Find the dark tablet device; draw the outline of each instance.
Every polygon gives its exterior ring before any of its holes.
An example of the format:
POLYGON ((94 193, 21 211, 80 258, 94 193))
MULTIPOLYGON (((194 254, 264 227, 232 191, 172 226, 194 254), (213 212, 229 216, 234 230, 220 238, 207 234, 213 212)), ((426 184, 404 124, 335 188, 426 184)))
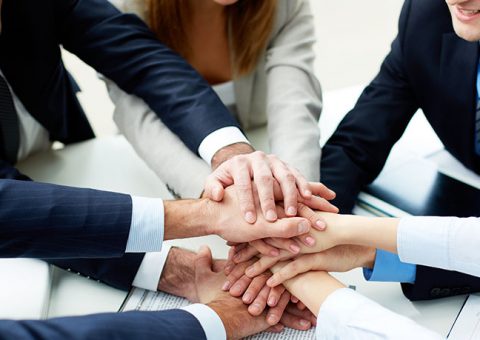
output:
POLYGON ((410 161, 397 167, 385 171, 370 185, 366 188, 365 192, 410 214, 416 216, 454 216, 461 217, 480 216, 480 190, 439 172, 433 165, 425 161, 417 160, 419 161, 410 161))

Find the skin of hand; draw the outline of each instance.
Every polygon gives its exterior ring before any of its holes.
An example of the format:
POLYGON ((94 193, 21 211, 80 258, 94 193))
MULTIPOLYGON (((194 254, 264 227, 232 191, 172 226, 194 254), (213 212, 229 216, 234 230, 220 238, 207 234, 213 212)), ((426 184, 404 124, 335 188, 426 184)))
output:
POLYGON ((294 217, 282 219, 272 222, 268 222, 261 215, 253 225, 244 221, 241 213, 238 208, 238 200, 235 194, 235 187, 230 187, 225 190, 223 201, 219 202, 215 202, 208 199, 168 201, 163 201, 164 209, 164 240, 192 237, 216 234, 228 241, 233 242, 247 242, 268 237, 277 237, 286 238, 295 237, 310 232, 310 223, 307 219, 299 217, 294 217))
POLYGON ((287 216, 296 216, 297 210, 298 192, 303 199, 310 199, 312 195, 312 190, 304 177, 299 171, 283 162, 274 155, 268 155, 261 151, 257 151, 248 153, 248 146, 244 143, 237 143, 224 148, 216 153, 212 160, 213 173, 207 178, 204 192, 206 197, 216 201, 221 201, 224 195, 225 188, 234 184, 237 188, 236 192, 243 217, 248 223, 254 223, 259 215, 255 206, 254 193, 252 182, 256 185, 261 211, 265 219, 274 222, 277 218, 274 195, 274 182, 279 183, 284 199, 284 211, 287 216))
MULTIPOLYGON (((196 257, 196 253, 182 248, 172 247, 169 252, 158 285, 157 289, 168 293, 186 298, 192 302, 198 302, 200 298, 196 295, 195 282, 195 272, 194 261, 196 257)), ((219 272, 223 270, 226 262, 225 260, 213 260, 213 271, 219 272)))
POLYGON ((207 234, 216 234, 228 241, 235 242, 247 242, 267 237, 277 237, 286 238, 295 237, 310 232, 310 223, 307 219, 299 217, 291 217, 278 220, 274 222, 270 222, 264 219, 261 214, 253 225, 246 222, 242 219, 241 213, 238 209, 238 198, 235 194, 235 187, 229 187, 225 189, 223 200, 219 202, 208 201, 207 211, 207 215, 213 217, 211 223, 207 224, 209 227, 207 234))
POLYGON ((266 321, 265 316, 253 316, 249 314, 246 307, 241 300, 233 297, 220 289, 225 277, 222 272, 214 272, 212 268, 212 257, 209 247, 202 247, 196 256, 194 261, 195 271, 195 281, 196 294, 200 302, 207 305, 217 313, 221 320, 225 328, 228 339, 239 339, 268 329, 269 325, 266 321))
MULTIPOLYGON (((274 308, 270 308, 266 311, 264 306, 256 311, 245 305, 242 300, 235 297, 236 301, 241 304, 247 313, 254 311, 250 315, 254 317, 260 317, 264 319, 268 326, 272 326, 267 330, 275 332, 281 331, 284 327, 288 327, 300 330, 308 330, 316 320, 313 315, 307 311, 299 310, 293 306, 289 305, 290 298, 290 294, 282 290, 281 296, 278 303, 274 308)), ((217 272, 206 265, 206 263, 212 264, 210 250, 205 247, 199 253, 196 258, 204 258, 200 264, 203 269, 202 273, 208 278, 208 282, 203 285, 198 285, 198 276, 195 281, 196 291, 195 295, 198 296, 198 300, 203 303, 215 300, 215 297, 219 295, 233 297, 220 289, 221 285, 225 280, 225 276, 221 270, 217 272), (218 287, 218 289, 212 289, 212 287, 218 287), (207 266, 210 269, 206 270, 207 266)), ((254 305, 261 305, 265 297, 261 293, 258 298, 252 301, 254 305)), ((265 279, 262 286, 270 290, 265 284, 265 279)), ((194 265, 198 268, 198 262, 194 265)), ((196 275, 199 272, 196 268, 196 275)))
MULTIPOLYGON (((326 272, 322 271, 313 271, 304 273, 297 276, 286 281, 284 284, 287 290, 293 294, 317 317, 321 306, 326 299, 334 292, 339 289, 345 288, 344 284, 334 278, 326 272)), ((280 262, 271 268, 274 275, 281 271, 289 263, 285 262, 280 262)))

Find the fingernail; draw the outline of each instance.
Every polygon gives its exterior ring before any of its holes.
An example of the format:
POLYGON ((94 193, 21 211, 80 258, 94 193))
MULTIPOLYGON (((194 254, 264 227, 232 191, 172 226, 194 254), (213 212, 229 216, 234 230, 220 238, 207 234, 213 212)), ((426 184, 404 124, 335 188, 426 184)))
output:
POLYGON ((243 298, 243 302, 248 303, 250 303, 252 299, 252 294, 247 292, 247 293, 244 294, 243 298))
POLYGON ((312 192, 309 190, 305 190, 304 193, 304 195, 308 197, 312 196, 312 192))
POLYGON ((299 223, 298 228, 298 232, 301 234, 303 234, 309 231, 309 226, 307 222, 303 221, 299 223))
POLYGON ((300 251, 300 248, 296 245, 290 245, 290 247, 289 247, 292 251, 293 252, 296 254, 300 251))
POLYGON ((329 194, 332 195, 336 195, 336 193, 334 191, 329 189, 329 194))
POLYGON ((249 211, 245 215, 245 220, 249 223, 254 223, 255 221, 255 217, 253 213, 249 211))
POLYGON ((310 322, 306 320, 302 319, 299 322, 300 326, 304 327, 308 327, 310 326, 310 322))
POLYGON ((274 287, 276 285, 276 281, 273 277, 269 279, 268 279, 266 283, 269 287, 274 287))
POLYGON ((295 216, 297 213, 297 211, 295 207, 291 206, 287 209, 287 214, 291 216, 295 216))
POLYGON ((230 290, 229 289, 231 285, 232 284, 228 281, 227 281, 223 284, 222 289, 224 291, 230 290))
POLYGON ((269 315, 267 320, 270 325, 273 325, 277 323, 277 319, 275 315, 271 314, 273 315, 269 315))
POLYGON ((274 257, 279 256, 279 251, 276 249, 274 249, 269 252, 270 256, 274 257))
POLYGON ((270 221, 275 221, 277 218, 277 213, 272 210, 268 210, 266 214, 266 219, 270 221))
POLYGON ((315 243, 315 239, 309 236, 305 238, 306 243, 310 246, 313 246, 315 243))
POLYGON ((240 295, 242 292, 243 294, 242 287, 240 284, 235 284, 231 289, 230 287, 230 292, 231 294, 240 295))
POLYGON ((274 297, 270 297, 268 301, 268 305, 272 307, 275 306, 276 302, 276 298, 274 297))
POLYGON ((322 221, 322 220, 318 220, 316 221, 316 225, 319 229, 323 229, 322 230, 326 228, 326 226, 325 222, 322 221))
POLYGON ((257 303, 250 305, 250 308, 255 312, 260 312, 261 308, 259 304, 257 303))

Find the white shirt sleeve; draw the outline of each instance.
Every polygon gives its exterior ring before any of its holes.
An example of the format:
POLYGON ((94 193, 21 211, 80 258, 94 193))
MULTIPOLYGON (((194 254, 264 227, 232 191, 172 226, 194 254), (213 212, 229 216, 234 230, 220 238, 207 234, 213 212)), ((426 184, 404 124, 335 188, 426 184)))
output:
POLYGON ((156 252, 146 253, 139 268, 132 284, 132 286, 144 289, 153 291, 157 291, 159 281, 169 253, 171 245, 164 244, 161 252, 156 252))
POLYGON ((130 253, 155 252, 161 252, 164 235, 164 207, 162 199, 138 197, 132 196, 132 217, 130 230, 125 252, 130 253))
POLYGON ((480 242, 480 218, 472 217, 468 218, 446 217, 406 217, 401 219, 397 233, 397 240, 398 254, 402 262, 412 263, 461 272, 476 276, 480 276, 480 253, 477 248, 480 242))
POLYGON ((190 313, 197 318, 203 329, 205 333, 207 340, 227 340, 226 331, 224 327, 223 323, 220 318, 215 311, 206 305, 197 303, 181 308, 190 313))
POLYGON ((391 311, 348 288, 344 288, 337 290, 333 293, 325 300, 320 309, 317 320, 316 337, 320 339, 378 340, 383 339, 393 340, 408 339, 436 340, 445 338, 419 325, 412 320, 391 311))
POLYGON ((200 156, 204 160, 211 166, 212 159, 216 152, 226 146, 237 143, 245 143, 250 144, 247 139, 241 131, 236 127, 230 126, 232 127, 225 127, 217 130, 209 134, 201 143, 198 150, 200 156))

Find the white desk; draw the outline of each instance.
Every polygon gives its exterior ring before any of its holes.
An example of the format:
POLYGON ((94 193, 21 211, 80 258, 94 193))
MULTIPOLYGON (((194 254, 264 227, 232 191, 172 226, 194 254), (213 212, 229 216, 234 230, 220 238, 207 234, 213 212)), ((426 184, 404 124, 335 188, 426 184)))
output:
MULTIPOLYGON (((127 193, 144 196, 169 198, 170 195, 162 183, 154 174, 138 157, 122 137, 116 136, 89 141, 60 150, 35 156, 19 165, 20 170, 31 176, 35 180, 82 187, 90 187, 127 193)), ((375 300, 388 308, 412 318, 429 328, 446 335, 464 301, 464 297, 456 297, 432 301, 412 303, 404 297, 397 283, 366 283, 360 269, 348 273, 336 274, 343 282, 356 286, 358 291, 375 300)), ((108 311, 116 311, 125 297, 126 293, 87 279, 56 269, 53 278, 49 317, 81 314, 108 311)), ((358 87, 324 94, 325 104, 324 115, 320 123, 323 132, 322 145, 333 130, 343 115, 353 104, 360 89, 358 87)), ((189 239, 173 242, 179 245, 195 250, 202 244, 209 243, 217 257, 226 256, 226 248, 223 241, 217 237, 189 239)), ((423 138, 430 133, 425 127, 423 119, 414 118, 415 126, 420 126, 421 134, 415 133, 415 127, 409 128, 407 134, 408 138, 419 136, 423 138)), ((251 133, 251 138, 255 144, 266 149, 265 131, 259 130, 251 133)), ((422 144, 427 148, 426 155, 438 149, 438 141, 427 139, 431 142, 422 144)), ((414 151, 419 152, 418 145, 415 145, 414 151)), ((409 141, 401 142, 408 146, 409 141)))

